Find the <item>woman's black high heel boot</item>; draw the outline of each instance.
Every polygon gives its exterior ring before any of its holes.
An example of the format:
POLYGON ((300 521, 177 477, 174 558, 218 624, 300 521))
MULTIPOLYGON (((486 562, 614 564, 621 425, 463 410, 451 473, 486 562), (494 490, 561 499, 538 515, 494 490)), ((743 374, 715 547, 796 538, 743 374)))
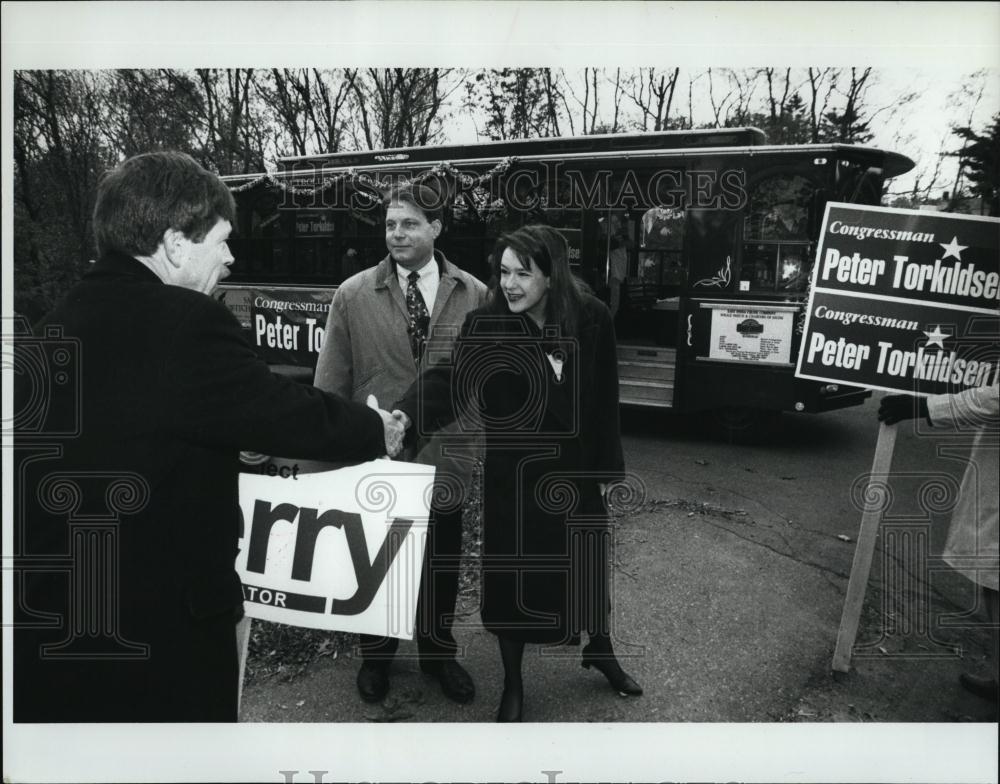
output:
POLYGON ((521 677, 521 665, 524 647, 524 642, 498 636, 498 640, 504 669, 504 689, 496 721, 500 723, 522 722, 523 696, 523 687, 521 677))
POLYGON ((622 696, 638 696, 643 694, 642 688, 635 680, 622 670, 611 648, 610 643, 600 644, 605 641, 592 640, 583 650, 581 666, 586 669, 593 667, 602 673, 612 687, 622 696))
POLYGON ((499 723, 513 723, 522 721, 523 699, 523 692, 520 687, 515 689, 505 686, 501 699, 501 701, 496 720, 499 723))

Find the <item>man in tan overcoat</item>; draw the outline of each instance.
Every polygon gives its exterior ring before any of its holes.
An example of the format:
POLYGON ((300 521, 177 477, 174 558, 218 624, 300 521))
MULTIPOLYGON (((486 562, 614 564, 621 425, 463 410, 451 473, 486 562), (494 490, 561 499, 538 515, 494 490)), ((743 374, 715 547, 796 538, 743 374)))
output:
MULTIPOLYGON (((332 301, 326 332, 316 369, 315 386, 359 402, 371 395, 388 404, 401 398, 425 365, 447 357, 467 313, 485 303, 487 288, 482 282, 452 264, 433 246, 442 229, 442 199, 427 186, 412 185, 395 188, 384 200, 387 255, 375 266, 351 276, 337 290, 332 301)), ((461 550, 462 511, 475 457, 475 446, 454 427, 452 436, 442 433, 418 445, 406 459, 436 466, 436 477, 417 612, 415 634, 422 670, 438 680, 445 695, 456 702, 471 702, 475 692, 472 679, 456 660, 457 645, 452 632, 461 550)), ((357 677, 358 692, 366 702, 379 702, 388 693, 390 665, 398 645, 397 638, 360 636, 363 662, 357 677)))

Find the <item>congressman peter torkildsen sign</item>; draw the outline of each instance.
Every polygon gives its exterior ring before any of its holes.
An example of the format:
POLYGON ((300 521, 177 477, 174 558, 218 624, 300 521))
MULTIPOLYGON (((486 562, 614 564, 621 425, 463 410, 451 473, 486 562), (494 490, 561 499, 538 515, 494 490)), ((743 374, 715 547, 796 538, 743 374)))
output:
POLYGON ((382 459, 347 468, 312 474, 298 474, 294 479, 246 474, 239 475, 242 527, 237 567, 243 586, 245 611, 248 616, 297 626, 362 633, 411 639, 434 479, 434 467, 382 459))
POLYGON ((997 312, 1000 293, 1000 219, 942 213, 828 203, 813 272, 812 285, 796 375, 803 378, 920 395, 947 393, 995 383, 1000 375, 1000 319, 997 312))

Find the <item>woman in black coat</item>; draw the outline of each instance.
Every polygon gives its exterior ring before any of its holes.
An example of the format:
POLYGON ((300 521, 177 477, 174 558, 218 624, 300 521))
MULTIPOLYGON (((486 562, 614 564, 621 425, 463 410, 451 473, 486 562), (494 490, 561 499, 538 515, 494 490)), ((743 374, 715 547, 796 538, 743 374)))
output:
POLYGON ((468 314, 449 362, 430 367, 395 407, 415 423, 417 433, 431 432, 458 417, 470 429, 482 429, 485 439, 481 618, 486 629, 497 635, 505 672, 504 690, 497 721, 520 721, 523 701, 521 662, 525 643, 578 644, 583 630, 589 635, 581 664, 600 670, 622 695, 641 695, 640 686, 620 668, 612 648, 609 625, 608 522, 604 494, 607 484, 623 477, 624 468, 619 429, 617 365, 613 324, 606 305, 583 291, 569 269, 567 246, 560 232, 546 226, 527 226, 501 238, 493 255, 494 280, 487 306, 468 314))

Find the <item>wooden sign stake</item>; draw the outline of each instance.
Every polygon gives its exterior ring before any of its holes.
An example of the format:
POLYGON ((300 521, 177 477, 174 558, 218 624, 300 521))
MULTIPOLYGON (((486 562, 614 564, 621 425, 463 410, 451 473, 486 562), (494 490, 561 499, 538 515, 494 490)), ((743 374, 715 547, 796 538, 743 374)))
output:
POLYGON ((252 618, 245 616, 237 623, 236 630, 236 640, 239 659, 238 686, 238 714, 241 704, 246 662, 248 654, 248 647, 252 618))
MULTIPOLYGON (((884 509, 883 499, 880 493, 870 493, 870 484, 865 491, 865 505, 853 561, 832 664, 833 671, 845 673, 849 671, 851 656, 856 637, 864 600, 879 527, 884 509)), ((885 480, 889 473, 891 465, 898 426, 881 423, 871 473, 872 478, 885 480)))

